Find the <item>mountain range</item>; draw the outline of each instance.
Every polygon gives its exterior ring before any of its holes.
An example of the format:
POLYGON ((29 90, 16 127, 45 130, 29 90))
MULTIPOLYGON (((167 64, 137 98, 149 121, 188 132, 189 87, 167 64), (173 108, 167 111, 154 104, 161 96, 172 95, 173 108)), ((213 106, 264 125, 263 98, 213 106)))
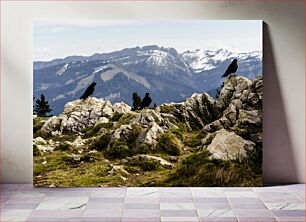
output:
POLYGON ((189 97, 194 93, 206 92, 215 98, 217 90, 221 85, 223 81, 221 77, 227 67, 234 58, 238 59, 238 74, 253 80, 258 75, 262 75, 262 52, 258 51, 246 53, 234 53, 223 49, 217 50, 206 50, 202 49, 190 50, 180 53, 174 48, 170 48, 160 47, 156 45, 150 45, 142 47, 126 48, 121 50, 108 53, 97 53, 91 56, 71 56, 61 59, 57 59, 50 61, 35 61, 33 65, 34 69, 34 95, 37 99, 43 93, 49 102, 53 110, 52 114, 58 114, 62 112, 65 104, 80 97, 86 88, 94 81, 97 83, 94 96, 109 100, 113 103, 122 101, 130 105, 132 104, 132 96, 133 92, 137 92, 142 98, 147 91, 151 95, 153 102, 159 105, 163 103, 176 102, 180 102, 189 97))

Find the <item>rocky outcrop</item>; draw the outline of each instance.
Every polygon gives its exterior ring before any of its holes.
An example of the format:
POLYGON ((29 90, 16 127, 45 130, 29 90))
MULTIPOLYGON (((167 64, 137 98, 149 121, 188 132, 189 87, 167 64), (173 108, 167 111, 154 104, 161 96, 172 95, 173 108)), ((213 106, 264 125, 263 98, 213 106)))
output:
POLYGON ((86 100, 77 100, 67 103, 64 108, 64 112, 58 116, 51 117, 44 125, 41 130, 45 134, 49 134, 53 133, 57 131, 59 132, 68 131, 75 132, 79 132, 84 128, 93 126, 97 123, 107 123, 112 116, 115 112, 122 113, 127 113, 131 111, 131 107, 124 103, 117 103, 113 105, 108 101, 107 101, 93 97, 86 100))
POLYGON ((113 111, 119 113, 123 113, 123 114, 131 112, 131 107, 125 103, 123 102, 119 102, 121 103, 115 103, 113 106, 113 111))
POLYGON ((263 81, 262 77, 257 77, 252 81, 240 76, 232 75, 224 81, 224 86, 221 91, 220 96, 218 100, 216 100, 216 106, 220 107, 221 110, 223 110, 221 117, 206 125, 203 129, 204 132, 214 132, 224 128, 230 131, 232 131, 244 138, 249 139, 256 143, 262 143, 262 140, 258 139, 262 137, 262 88, 263 86, 262 81, 263 81))
POLYGON ((244 139, 233 132, 230 132, 224 129, 220 129, 222 130, 217 131, 215 136, 211 143, 208 145, 207 149, 212 155, 211 157, 216 159, 229 160, 237 159, 241 160, 249 155, 249 153, 253 152, 255 148, 255 143, 252 142, 244 139))
MULTIPOLYGON (((162 106, 167 107, 166 111, 172 114, 180 121, 186 123, 187 127, 191 130, 196 129, 202 129, 206 124, 210 123, 220 116, 221 110, 215 103, 215 100, 206 93, 200 94, 195 93, 189 98, 185 102, 179 103, 175 103, 165 104, 162 106)), ((161 107, 161 111, 165 110, 165 108, 161 107)))
POLYGON ((155 123, 161 127, 165 130, 176 127, 176 125, 172 122, 177 119, 171 114, 167 114, 161 113, 155 110, 151 109, 146 109, 142 110, 134 116, 136 117, 129 122, 132 124, 136 124, 140 125, 145 128, 150 127, 148 126, 152 123, 155 123))
MULTIPOLYGON (((82 129, 89 127, 93 127, 97 128, 96 134, 103 138, 102 135, 107 135, 107 140, 103 141, 103 145, 109 153, 114 148, 124 150, 131 155, 137 154, 136 150, 143 151, 143 149, 168 151, 169 147, 174 149, 184 150, 183 140, 184 135, 179 138, 167 131, 176 128, 180 130, 179 126, 184 125, 188 132, 196 131, 201 133, 202 138, 196 138, 202 141, 203 148, 207 148, 212 154, 212 157, 224 160, 247 157, 249 152, 255 149, 261 149, 262 143, 262 77, 257 77, 252 81, 244 77, 235 75, 231 75, 224 81, 224 85, 217 100, 215 100, 206 93, 200 94, 195 93, 191 97, 180 103, 174 103, 164 104, 154 109, 148 108, 135 112, 131 111, 131 107, 124 103, 116 103, 113 105, 108 101, 102 99, 98 99, 93 97, 87 100, 77 100, 67 103, 62 114, 49 118, 43 126, 41 130, 43 134, 52 135, 59 135, 66 132, 74 132, 81 135, 71 143, 74 147, 81 147, 85 145, 85 141, 82 138, 82 129), (103 127, 110 124, 109 128, 103 127)), ((171 149, 167 154, 177 155, 181 152, 174 152, 171 149)))
POLYGON ((140 144, 144 144, 155 145, 157 144, 159 135, 163 134, 165 132, 157 123, 153 122, 151 122, 148 127, 145 131, 141 133, 137 139, 137 143, 140 144))

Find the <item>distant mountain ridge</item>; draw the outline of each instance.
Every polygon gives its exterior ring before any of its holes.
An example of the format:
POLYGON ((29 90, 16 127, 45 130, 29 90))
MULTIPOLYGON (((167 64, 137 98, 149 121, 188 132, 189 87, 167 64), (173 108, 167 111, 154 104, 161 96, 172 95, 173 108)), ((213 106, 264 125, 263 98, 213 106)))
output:
POLYGON ((118 102, 122 101, 130 105, 132 104, 132 92, 138 92, 142 98, 145 92, 149 92, 153 100, 157 105, 168 102, 179 102, 197 92, 207 92, 213 96, 217 88, 221 85, 222 81, 221 77, 227 67, 233 58, 237 58, 239 67, 237 73, 250 79, 254 79, 255 76, 262 75, 262 52, 238 53, 233 53, 226 50, 190 50, 180 53, 175 49, 162 47, 154 45, 149 46, 129 48, 108 53, 97 53, 91 56, 72 56, 45 62, 38 61, 33 63, 34 71, 34 96, 38 97, 41 93, 45 94, 50 103, 54 114, 62 113, 64 104, 79 97, 90 83, 94 81, 98 83, 94 92, 94 96, 110 100, 112 102, 118 102))

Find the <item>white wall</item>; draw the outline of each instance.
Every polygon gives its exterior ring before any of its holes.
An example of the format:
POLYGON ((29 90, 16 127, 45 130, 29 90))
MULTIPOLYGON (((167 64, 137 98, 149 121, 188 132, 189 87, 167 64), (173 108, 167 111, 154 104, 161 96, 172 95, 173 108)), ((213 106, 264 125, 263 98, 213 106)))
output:
POLYGON ((264 94, 264 176, 266 184, 277 183, 305 182, 305 137, 305 95, 304 91, 305 83, 305 38, 304 34, 305 28, 304 1, 286 1, 194 1, 171 1, 167 2, 161 1, 152 2, 146 1, 127 2, 123 1, 112 2, 102 1, 91 2, 81 1, 54 1, 21 1, 1 1, 1 142, 1 182, 32 182, 32 21, 38 19, 128 19, 257 19, 266 21, 264 37, 264 94))

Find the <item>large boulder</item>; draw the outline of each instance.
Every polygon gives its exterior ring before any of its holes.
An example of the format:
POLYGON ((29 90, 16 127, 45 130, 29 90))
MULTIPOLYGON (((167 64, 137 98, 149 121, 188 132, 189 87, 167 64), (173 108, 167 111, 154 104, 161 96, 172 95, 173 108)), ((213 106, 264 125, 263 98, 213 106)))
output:
POLYGON ((252 81, 246 78, 246 77, 235 75, 231 75, 224 81, 224 85, 220 93, 219 99, 216 101, 216 105, 222 109, 222 110, 226 109, 233 100, 237 99, 239 100, 234 102, 238 102, 241 98, 243 96, 249 91, 249 87, 252 85, 252 81))
POLYGON ((252 142, 244 139, 233 132, 230 132, 224 129, 220 129, 222 130, 217 131, 215 136, 211 143, 208 145, 207 149, 212 155, 211 157, 216 159, 227 160, 232 160, 237 159, 241 160, 247 157, 248 157, 248 155, 254 151, 255 147, 255 143, 252 142))
POLYGON ((80 100, 80 99, 67 103, 64 108, 64 112, 58 116, 51 117, 44 125, 41 130, 45 134, 49 135, 57 131, 61 132, 64 131, 79 132, 84 128, 93 126, 97 123, 104 123, 108 122, 115 112, 122 113, 127 113, 131 111, 131 107, 122 102, 114 105, 114 108, 111 103, 102 99, 98 99, 94 97, 91 97, 85 100, 80 100))
POLYGON ((135 116, 130 122, 130 124, 135 124, 140 125, 145 128, 149 127, 151 123, 155 123, 161 127, 165 130, 176 127, 176 125, 172 122, 176 120, 176 118, 171 114, 164 114, 159 112, 155 110, 149 109, 142 109, 139 114, 138 112, 135 116))
POLYGON ((222 89, 218 100, 214 104, 222 110, 222 115, 216 119, 212 122, 204 126, 202 130, 205 132, 215 132, 221 129, 226 129, 232 131, 241 136, 245 138, 253 137, 257 144, 261 137, 260 136, 255 138, 253 134, 262 134, 262 77, 257 77, 252 81, 247 79, 247 78, 235 75, 231 75, 224 81, 224 85, 222 89))
POLYGON ((197 129, 201 129, 207 124, 212 122, 220 116, 221 112, 220 108, 215 104, 215 100, 206 93, 200 94, 195 93, 189 98, 185 102, 179 103, 164 104, 161 111, 166 110, 170 113, 174 115, 179 121, 186 123, 189 130, 197 129), (167 109, 164 108, 167 107, 167 109))
POLYGON ((131 136, 132 132, 133 132, 133 128, 131 124, 127 125, 122 125, 117 129, 113 132, 111 139, 111 141, 120 140, 124 141, 128 141, 131 136))
POLYGON ((143 144, 152 145, 156 145, 158 141, 157 141, 159 136, 165 132, 157 123, 153 122, 152 121, 149 125, 149 126, 144 132, 140 134, 137 140, 137 144, 143 144))
POLYGON ((131 112, 131 107, 125 103, 123 102, 119 102, 121 103, 115 103, 113 106, 114 112, 120 113, 124 113, 123 114, 131 112))

